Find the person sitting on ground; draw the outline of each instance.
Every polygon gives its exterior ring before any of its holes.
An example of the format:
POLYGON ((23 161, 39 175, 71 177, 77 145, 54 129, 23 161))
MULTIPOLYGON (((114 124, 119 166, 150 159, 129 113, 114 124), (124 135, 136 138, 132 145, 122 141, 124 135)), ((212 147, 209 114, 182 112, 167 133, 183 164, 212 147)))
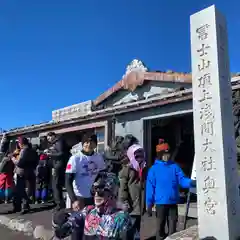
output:
POLYGON ((151 217, 152 213, 152 209, 153 205, 156 205, 157 231, 157 235, 156 239, 159 240, 165 239, 166 237, 165 229, 166 221, 168 221, 168 234, 170 235, 176 232, 176 228, 178 219, 178 204, 180 199, 179 194, 179 185, 183 188, 190 188, 196 186, 196 182, 186 177, 181 169, 177 164, 170 160, 171 154, 169 144, 164 141, 165 140, 160 140, 159 144, 156 146, 157 158, 153 166, 149 170, 147 178, 146 193, 146 200, 148 213, 151 217))
POLYGON ((100 172, 97 177, 91 189, 92 196, 94 197, 94 205, 87 206, 81 211, 62 210, 53 216, 53 225, 55 236, 60 239, 63 239, 71 235, 73 240, 82 240, 80 239, 89 240, 99 239, 110 240, 127 240, 134 239, 133 235, 131 219, 128 213, 117 208, 117 201, 116 201, 119 185, 118 179, 115 174, 107 172, 100 172))

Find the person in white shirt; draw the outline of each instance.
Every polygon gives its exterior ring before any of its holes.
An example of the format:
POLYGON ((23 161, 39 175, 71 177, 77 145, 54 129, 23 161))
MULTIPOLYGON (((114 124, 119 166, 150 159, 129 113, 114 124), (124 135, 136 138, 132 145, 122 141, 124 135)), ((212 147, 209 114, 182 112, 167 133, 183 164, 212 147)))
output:
POLYGON ((103 157, 99 154, 94 151, 97 146, 97 138, 96 134, 88 135, 87 134, 83 136, 82 143, 82 151, 75 155, 71 156, 67 164, 66 170, 65 183, 66 189, 69 197, 71 201, 73 210, 79 211, 87 205, 92 205, 93 201, 91 194, 91 187, 95 180, 99 172, 105 170, 106 166, 103 157))

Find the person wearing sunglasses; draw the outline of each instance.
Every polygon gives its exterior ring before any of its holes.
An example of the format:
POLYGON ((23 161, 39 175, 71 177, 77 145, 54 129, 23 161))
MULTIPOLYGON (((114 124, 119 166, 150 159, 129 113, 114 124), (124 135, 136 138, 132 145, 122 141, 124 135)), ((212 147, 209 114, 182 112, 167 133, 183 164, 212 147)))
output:
POLYGON ((117 196, 119 185, 118 179, 115 174, 107 172, 100 172, 97 177, 91 188, 91 193, 94 199, 94 205, 87 206, 82 210, 69 212, 69 210, 61 211, 57 213, 53 216, 53 224, 55 237, 63 239, 71 235, 72 240, 95 240, 99 239, 108 240, 121 240, 134 239, 132 233, 132 226, 131 219, 128 213, 117 208, 117 196))

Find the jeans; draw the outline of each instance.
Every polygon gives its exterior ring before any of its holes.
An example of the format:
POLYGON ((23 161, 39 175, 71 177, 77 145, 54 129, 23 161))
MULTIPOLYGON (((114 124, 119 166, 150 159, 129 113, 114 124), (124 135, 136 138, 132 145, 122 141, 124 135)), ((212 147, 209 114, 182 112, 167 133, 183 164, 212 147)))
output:
POLYGON ((174 204, 175 205, 170 205, 165 204, 167 205, 156 205, 156 227, 157 229, 156 240, 161 240, 165 239, 167 235, 171 235, 175 233, 176 232, 178 217, 178 206, 174 204), (168 223, 168 234, 165 233, 165 228, 167 221, 168 223))
POLYGON ((46 181, 44 181, 44 179, 37 178, 36 181, 36 192, 35 197, 36 201, 43 200, 41 201, 46 201, 48 196, 48 186, 46 181))

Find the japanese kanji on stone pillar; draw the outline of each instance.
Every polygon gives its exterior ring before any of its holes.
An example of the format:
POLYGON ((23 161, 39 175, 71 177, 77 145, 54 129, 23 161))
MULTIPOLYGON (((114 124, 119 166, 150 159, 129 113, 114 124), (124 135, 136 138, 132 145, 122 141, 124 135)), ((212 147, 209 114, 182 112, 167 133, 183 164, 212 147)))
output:
POLYGON ((197 182, 199 237, 201 239, 208 237, 219 240, 234 240, 240 236, 239 217, 239 200, 237 163, 232 108, 232 93, 230 77, 227 34, 227 30, 225 18, 216 10, 215 6, 211 6, 191 16, 191 46, 192 68, 193 100, 194 124, 195 153, 197 182))

